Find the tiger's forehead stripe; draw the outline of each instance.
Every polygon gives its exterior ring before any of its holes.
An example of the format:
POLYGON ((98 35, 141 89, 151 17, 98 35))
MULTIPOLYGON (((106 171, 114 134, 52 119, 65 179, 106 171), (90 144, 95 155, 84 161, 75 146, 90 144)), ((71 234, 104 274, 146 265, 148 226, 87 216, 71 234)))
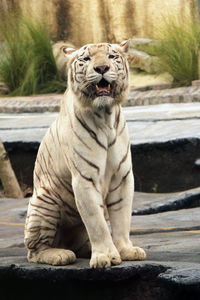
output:
POLYGON ((117 53, 118 52, 113 49, 112 50, 112 45, 110 44, 105 43, 101 43, 97 44, 89 44, 86 46, 80 49, 80 53, 79 56, 83 56, 87 54, 91 55, 95 55, 98 51, 98 53, 100 52, 104 53, 106 53, 104 52, 109 53, 113 51, 113 52, 117 53))

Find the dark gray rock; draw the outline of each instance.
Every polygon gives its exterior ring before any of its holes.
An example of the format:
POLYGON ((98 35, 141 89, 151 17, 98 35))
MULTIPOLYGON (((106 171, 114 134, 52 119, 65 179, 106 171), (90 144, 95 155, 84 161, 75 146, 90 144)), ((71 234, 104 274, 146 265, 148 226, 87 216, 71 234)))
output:
MULTIPOLYGON (((123 262, 123 264, 105 270, 101 269, 93 270, 89 269, 89 260, 83 259, 79 259, 72 265, 55 267, 47 265, 28 263, 26 258, 27 252, 23 244, 24 216, 20 215, 26 210, 28 199, 23 199, 19 200, 13 199, 1 199, 0 204, 0 278, 1 294, 6 295, 5 299, 12 300, 18 298, 23 299, 27 298, 36 300, 38 296, 38 292, 43 299, 87 299, 91 300, 95 299, 99 300, 122 299, 126 300, 139 299, 157 300, 158 299, 166 300, 177 299, 184 296, 183 290, 187 287, 187 296, 190 299, 198 299, 192 297, 197 295, 198 290, 199 267, 200 255, 198 238, 200 230, 195 231, 191 231, 192 226, 197 225, 199 221, 199 208, 188 209, 157 214, 156 215, 136 216, 132 217, 134 227, 132 228, 134 235, 131 235, 131 239, 136 246, 144 247, 147 253, 147 261, 141 262, 123 262), (194 280, 190 280, 192 268, 194 271, 192 274, 194 280), (197 264, 186 264, 186 262, 192 262, 197 264), (180 227, 185 230, 187 231, 179 231, 180 227), (169 225, 174 226, 172 231, 169 225), (12 285, 12 289, 7 287, 12 285), (175 294, 177 298, 173 298, 175 294)), ((149 202, 153 195, 149 195, 149 202)))
POLYGON ((5 280, 5 270, 7 273, 9 278, 24 278, 26 272, 26 277, 32 280, 36 279, 39 280, 46 280, 51 281, 58 280, 62 281, 71 280, 77 280, 106 281, 104 280, 121 281, 126 280, 132 278, 141 273, 151 273, 157 273, 157 274, 166 269, 165 267, 158 264, 154 262, 149 263, 147 262, 123 262, 123 264, 105 269, 93 269, 89 268, 89 259, 77 259, 77 262, 75 264, 64 266, 53 266, 41 264, 28 263, 25 257, 21 257, 17 258, 13 257, 11 258, 9 257, 5 259, 0 257, 0 281, 3 277, 5 280))
POLYGON ((166 282, 170 283, 172 285, 191 286, 194 288, 194 287, 198 290, 200 291, 200 264, 196 264, 192 265, 193 264, 186 265, 182 264, 174 268, 169 269, 165 272, 159 275, 159 278, 166 282))
POLYGON ((199 187, 200 177, 200 169, 194 165, 195 160, 199 158, 200 148, 200 139, 195 139, 191 138, 189 139, 185 139, 169 140, 168 142, 160 143, 149 143, 137 145, 132 145, 132 153, 133 169, 135 176, 136 185, 135 186, 137 191, 150 193, 154 192, 159 193, 168 193, 188 190, 194 188, 199 187))
POLYGON ((28 264, 23 257, 8 257, 4 259, 0 258, 0 275, 1 293, 7 296, 6 299, 16 299, 16 296, 23 300, 28 295, 29 299, 34 299, 38 297, 38 291, 40 291, 40 297, 47 299, 95 299, 99 300, 122 299, 126 300, 141 299, 155 300, 160 299, 168 300, 175 299, 189 299, 184 297, 185 292, 190 299, 199 299, 190 297, 194 295, 197 296, 199 291, 200 283, 200 279, 199 274, 200 270, 199 266, 190 264, 176 264, 173 266, 168 262, 160 264, 153 262, 125 262, 121 265, 105 269, 92 269, 88 268, 89 261, 84 259, 79 259, 77 263, 73 265, 58 267, 36 264, 28 264), (8 289, 8 284, 12 285, 12 289, 8 289))
POLYGON ((200 265, 195 264, 197 265, 183 265, 169 269, 163 273, 162 273, 158 276, 158 280, 159 284, 165 288, 168 292, 167 292, 169 299, 175 300, 176 299, 180 299, 184 300, 189 299, 195 299, 193 300, 199 299, 200 293, 200 265))
POLYGON ((43 299, 95 299, 99 300, 120 299, 141 299, 142 296, 145 299, 158 299, 163 292, 156 284, 156 277, 167 268, 154 263, 124 263, 122 265, 106 269, 88 269, 89 260, 79 260, 77 264, 61 267, 56 267, 45 265, 29 264, 24 262, 23 258, 17 260, 12 257, 12 262, 6 263, 0 261, 0 274, 1 294, 6 295, 6 299, 14 299, 18 298, 23 299, 27 297, 28 292, 28 299, 36 299, 39 297, 43 299), (8 290, 8 283, 13 288, 8 290))
POLYGON ((153 194, 147 193, 137 193, 136 191, 133 203, 133 208, 132 215, 142 215, 159 213, 167 211, 171 211, 183 209, 196 207, 200 207, 200 188, 195 188, 197 189, 193 189, 186 191, 174 193, 164 194, 151 193, 153 194))

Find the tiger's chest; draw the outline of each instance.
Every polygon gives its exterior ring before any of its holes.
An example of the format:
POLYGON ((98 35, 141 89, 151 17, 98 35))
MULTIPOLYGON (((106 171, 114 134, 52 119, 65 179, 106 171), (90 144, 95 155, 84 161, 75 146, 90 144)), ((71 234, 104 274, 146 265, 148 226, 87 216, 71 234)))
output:
MULTIPOLYGON (((63 146, 64 144, 64 152, 67 159, 69 170, 72 176, 81 177, 87 185, 91 185, 91 181, 95 185, 96 189, 106 195, 109 190, 109 187, 114 178, 120 181, 126 172, 127 169, 130 169, 130 163, 129 138, 126 124, 121 107, 117 106, 108 112, 104 111, 80 111, 73 109, 67 118, 61 118, 62 129, 63 135, 59 138, 63 146)), ((62 167, 64 169, 64 163, 62 167)))

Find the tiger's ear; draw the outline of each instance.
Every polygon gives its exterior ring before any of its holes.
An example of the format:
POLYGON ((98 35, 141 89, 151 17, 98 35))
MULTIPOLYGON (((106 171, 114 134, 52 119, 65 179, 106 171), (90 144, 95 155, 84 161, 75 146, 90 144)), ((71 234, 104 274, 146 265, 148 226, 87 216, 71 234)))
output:
POLYGON ((73 56, 73 53, 77 50, 73 48, 69 48, 65 46, 61 46, 60 49, 64 54, 67 58, 69 58, 73 56))
POLYGON ((126 40, 120 43, 120 46, 123 52, 126 53, 129 51, 130 42, 130 38, 129 40, 126 40))

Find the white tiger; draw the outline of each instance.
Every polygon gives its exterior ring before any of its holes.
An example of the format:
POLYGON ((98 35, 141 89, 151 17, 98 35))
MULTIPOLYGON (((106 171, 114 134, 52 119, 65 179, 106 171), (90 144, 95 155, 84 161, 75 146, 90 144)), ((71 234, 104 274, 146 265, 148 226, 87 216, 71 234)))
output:
POLYGON ((128 65, 126 55, 128 48, 128 40, 119 45, 105 43, 85 45, 78 50, 62 47, 68 61, 68 87, 63 98, 59 115, 46 134, 39 148, 34 171, 34 192, 29 204, 25 229, 25 244, 28 249, 28 258, 29 262, 45 263, 55 265, 64 265, 72 263, 79 257, 87 257, 91 254, 90 267, 99 268, 120 264, 122 260, 142 260, 146 258, 144 250, 138 247, 133 247, 129 238, 132 202, 134 189, 130 148, 127 126, 120 105, 127 96, 129 84, 128 65), (106 220, 108 214, 111 229, 111 233, 106 220))

